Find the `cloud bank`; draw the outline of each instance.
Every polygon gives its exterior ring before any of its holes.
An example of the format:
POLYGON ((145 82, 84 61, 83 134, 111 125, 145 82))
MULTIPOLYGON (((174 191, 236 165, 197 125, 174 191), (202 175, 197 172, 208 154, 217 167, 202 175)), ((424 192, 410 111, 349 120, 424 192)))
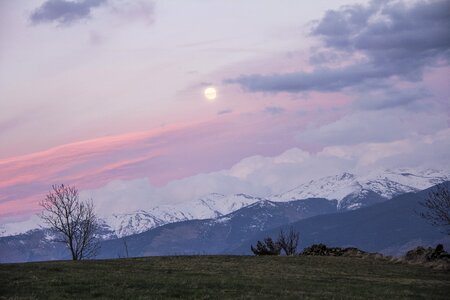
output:
POLYGON ((34 24, 55 22, 61 25, 69 25, 80 20, 89 18, 93 9, 106 4, 108 0, 87 0, 77 1, 55 0, 47 0, 30 15, 30 21, 34 24))
POLYGON ((388 142, 373 143, 367 142, 353 145, 329 146, 317 153, 310 153, 295 147, 273 157, 261 156, 253 156, 245 158, 228 169, 216 172, 200 174, 173 181, 161 187, 153 187, 146 178, 125 181, 121 180, 113 181, 98 189, 84 191, 83 195, 94 199, 100 211, 105 214, 118 213, 140 209, 148 209, 158 205, 185 203, 197 199, 210 193, 220 193, 224 194, 245 193, 262 197, 266 197, 286 191, 313 179, 348 172, 364 175, 381 169, 412 168, 421 170, 430 168, 450 170, 450 155, 447 151, 450 147, 450 130, 446 129, 433 134, 419 136, 388 142))
POLYGON ((149 24, 153 23, 154 11, 154 6, 153 2, 136 0, 131 1, 123 0, 80 0, 76 1, 60 0, 47 0, 30 14, 29 19, 32 25, 35 25, 43 23, 55 23, 59 25, 67 26, 72 25, 82 20, 91 19, 93 10, 102 7, 108 7, 112 13, 128 21, 133 21, 139 19, 144 20, 149 24))
MULTIPOLYGON (((425 68, 441 64, 449 65, 450 59, 450 1, 446 0, 422 1, 409 5, 405 2, 383 1, 372 1, 368 6, 360 5, 345 6, 338 10, 328 11, 323 18, 314 25, 311 35, 321 40, 324 46, 322 53, 330 53, 341 58, 348 57, 345 66, 339 67, 322 66, 318 55, 311 61, 316 63, 314 70, 310 72, 301 71, 292 73, 263 75, 259 74, 245 75, 235 78, 226 80, 227 83, 237 83, 247 90, 254 92, 288 92, 292 93, 312 91, 329 92, 341 91, 348 89, 366 89, 390 86, 393 79, 399 79, 413 82, 421 80, 425 68)), ((323 59, 330 56, 322 55, 323 59)))
POLYGON ((281 152, 286 145, 292 144, 293 140, 291 136, 279 135, 277 131, 260 131, 261 123, 269 124, 257 118, 253 119, 248 116, 241 118, 232 114, 227 114, 209 121, 174 125, 149 131, 107 137, 69 144, 27 155, 0 160, 0 218, 23 213, 30 213, 38 209, 37 204, 52 184, 62 183, 75 185, 80 189, 96 188, 116 179, 126 180, 147 177, 154 186, 160 186, 177 179, 229 167, 239 160, 255 153, 270 155, 281 152))

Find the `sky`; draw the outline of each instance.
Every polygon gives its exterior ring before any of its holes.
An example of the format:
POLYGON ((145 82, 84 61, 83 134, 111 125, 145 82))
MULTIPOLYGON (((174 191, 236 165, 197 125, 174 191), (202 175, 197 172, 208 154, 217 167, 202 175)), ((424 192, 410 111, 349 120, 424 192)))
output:
POLYGON ((55 183, 75 185, 103 211, 115 212, 189 200, 211 192, 230 193, 245 192, 260 196, 281 192, 311 179, 346 171, 364 173, 379 168, 432 168, 450 170, 450 0, 399 1, 379 0, 368 1, 230 0, 78 0, 0 0, 0 224, 25 218, 39 211, 38 203, 55 183), (216 88, 217 98, 208 101, 202 92, 208 87, 216 88))

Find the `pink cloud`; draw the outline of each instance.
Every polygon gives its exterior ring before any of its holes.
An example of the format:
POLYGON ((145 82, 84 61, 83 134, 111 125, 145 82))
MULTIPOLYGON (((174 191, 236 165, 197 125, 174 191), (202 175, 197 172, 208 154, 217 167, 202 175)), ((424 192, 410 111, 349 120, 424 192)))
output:
POLYGON ((330 123, 345 112, 332 109, 345 107, 351 100, 348 96, 338 93, 330 94, 310 93, 307 99, 291 100, 280 94, 250 95, 237 91, 232 86, 221 90, 221 102, 232 107, 239 102, 239 109, 228 114, 217 116, 213 119, 174 125, 143 132, 138 132, 89 140, 63 145, 39 152, 0 160, 0 219, 19 212, 26 213, 33 212, 38 208, 37 204, 53 184, 62 183, 76 185, 80 190, 96 188, 116 179, 149 178, 152 185, 160 186, 174 180, 197 174, 215 171, 228 168, 243 158, 254 155, 274 155, 294 146, 303 145, 295 137, 298 132, 308 127, 312 123, 330 123), (263 108, 271 105, 283 106, 283 115, 275 116, 265 113, 263 108), (246 99, 254 96, 259 99, 246 99))
POLYGON ((241 158, 258 152, 262 154, 272 154, 283 150, 289 144, 293 144, 289 137, 274 137, 273 144, 261 146, 265 134, 263 128, 268 125, 257 116, 245 117, 230 114, 230 116, 206 122, 180 125, 151 131, 103 138, 65 145, 37 153, 0 160, 0 217, 17 213, 35 211, 38 202, 53 184, 63 183, 76 185, 80 189, 95 188, 115 179, 126 179, 148 177, 153 185, 162 185, 172 180, 203 172, 207 172, 228 167, 241 158))

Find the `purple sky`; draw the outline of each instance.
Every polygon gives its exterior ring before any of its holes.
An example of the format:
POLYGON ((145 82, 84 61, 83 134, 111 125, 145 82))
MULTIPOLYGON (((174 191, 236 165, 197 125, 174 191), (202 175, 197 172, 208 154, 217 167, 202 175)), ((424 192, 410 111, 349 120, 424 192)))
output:
POLYGON ((449 169, 450 131, 450 1, 313 1, 285 0, 282 5, 275 1, 196 1, 58 0, 14 1, 0 0, 0 218, 4 221, 36 212, 38 200, 56 183, 74 184, 88 194, 107 199, 118 187, 151 203, 181 201, 188 196, 178 196, 182 189, 191 198, 212 191, 233 192, 244 191, 262 195, 295 185, 312 177, 345 170, 364 172, 376 167, 428 167, 449 169), (204 98, 203 89, 213 85, 219 95, 213 102, 204 98))

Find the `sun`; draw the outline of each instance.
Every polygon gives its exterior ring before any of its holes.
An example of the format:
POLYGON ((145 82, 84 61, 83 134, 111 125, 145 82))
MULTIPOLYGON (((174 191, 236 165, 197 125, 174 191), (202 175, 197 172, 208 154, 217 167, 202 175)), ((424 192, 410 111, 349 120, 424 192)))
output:
POLYGON ((204 90, 204 95, 206 99, 212 101, 216 99, 217 95, 217 90, 213 87, 209 87, 204 90))

